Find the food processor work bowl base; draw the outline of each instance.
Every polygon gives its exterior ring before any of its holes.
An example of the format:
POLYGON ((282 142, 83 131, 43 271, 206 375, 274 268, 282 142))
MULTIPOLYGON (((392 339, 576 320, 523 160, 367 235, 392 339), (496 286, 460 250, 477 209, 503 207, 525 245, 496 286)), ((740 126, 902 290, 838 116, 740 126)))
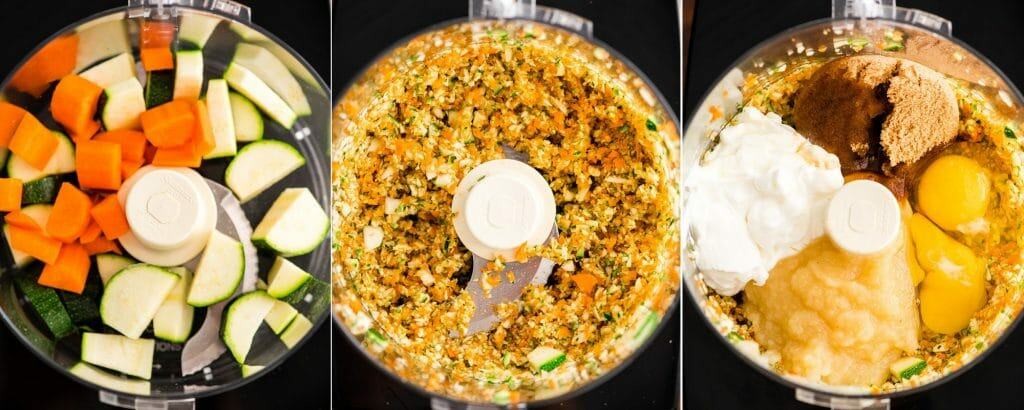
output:
POLYGON ((798 388, 795 392, 795 396, 798 401, 817 406, 837 410, 889 410, 891 407, 891 401, 887 398, 874 399, 866 398, 849 398, 837 397, 825 394, 810 391, 798 388))
POLYGON ((132 396, 123 396, 116 393, 100 390, 99 397, 100 402, 114 407, 141 410, 195 410, 195 399, 166 400, 137 398, 132 396))

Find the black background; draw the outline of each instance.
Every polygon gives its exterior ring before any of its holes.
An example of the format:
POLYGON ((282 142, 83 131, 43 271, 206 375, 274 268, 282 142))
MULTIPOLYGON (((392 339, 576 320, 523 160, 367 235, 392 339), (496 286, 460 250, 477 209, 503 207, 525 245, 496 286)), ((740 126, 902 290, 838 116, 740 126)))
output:
MULTIPOLYGON (((644 71, 664 94, 678 115, 680 81, 678 12, 674 0, 629 1, 621 0, 594 1, 539 1, 586 17, 594 21, 594 35, 622 53, 644 71)), ((433 24, 467 15, 467 0, 404 0, 390 1, 368 0, 341 0, 335 3, 333 86, 335 96, 341 93, 351 80, 381 53, 399 40, 433 24)), ((679 311, 675 309, 669 318, 670 322, 634 363, 611 380, 587 393, 552 408, 666 409, 675 407, 678 401, 679 311)), ((336 408, 359 408, 420 409, 429 406, 427 399, 383 374, 354 347, 338 329, 334 330, 334 402, 336 408)))
MULTIPOLYGON (((830 1, 794 1, 696 0, 692 36, 686 43, 688 56, 684 100, 688 117, 712 84, 738 57, 761 41, 792 26, 830 15, 830 1)), ((795 400, 793 390, 771 381, 742 362, 719 341, 693 306, 690 300, 684 302, 684 407, 690 410, 721 409, 814 409, 795 400)), ((893 409, 1020 409, 1021 382, 1024 378, 1024 332, 1018 330, 982 362, 958 378, 925 393, 893 400, 893 409)), ((1024 83, 1024 60, 1019 41, 1023 36, 1024 2, 983 0, 959 1, 900 1, 899 6, 924 9, 953 21, 953 34, 989 58, 1017 85, 1024 83)))
MULTIPOLYGON (((235 409, 329 409, 330 391, 330 322, 326 322, 292 357, 275 370, 236 390, 216 396, 197 400, 198 408, 235 409)), ((18 341, 5 325, 0 328, 0 409, 74 409, 107 408, 100 403, 96 392, 63 376, 41 361, 18 341)), ((84 0, 51 2, 31 1, 5 1, 0 8, 0 76, 5 76, 35 47, 53 33, 91 14, 116 7, 123 7, 127 1, 84 0)), ((327 82, 330 67, 329 8, 327 0, 290 1, 285 8, 279 0, 242 0, 253 9, 253 21, 278 36, 302 55, 327 82)))

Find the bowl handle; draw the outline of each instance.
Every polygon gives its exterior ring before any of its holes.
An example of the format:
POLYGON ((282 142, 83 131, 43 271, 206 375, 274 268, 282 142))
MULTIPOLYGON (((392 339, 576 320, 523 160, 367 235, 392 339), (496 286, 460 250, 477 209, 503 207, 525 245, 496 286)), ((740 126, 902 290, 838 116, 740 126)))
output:
POLYGON ((251 22, 251 8, 231 0, 128 0, 127 14, 129 18, 146 18, 163 19, 177 15, 177 6, 182 6, 209 11, 246 22, 251 22))
POLYGON ((898 7, 895 0, 832 0, 832 19, 859 19, 863 21, 870 19, 883 19, 906 23, 933 31, 947 37, 952 37, 952 22, 935 14, 917 9, 898 7))
POLYGON ((576 33, 588 39, 593 39, 593 22, 576 14, 555 8, 536 5, 536 0, 469 0, 469 16, 470 20, 481 19, 521 19, 532 20, 556 26, 576 33))
POLYGON ((140 410, 195 410, 195 399, 164 400, 162 399, 148 399, 131 396, 100 390, 99 395, 100 402, 116 407, 121 408, 140 410))
POLYGON ((797 388, 795 394, 797 400, 809 404, 820 407, 836 410, 889 410, 891 406, 890 399, 886 398, 873 399, 871 398, 848 398, 832 396, 827 394, 815 392, 797 388))

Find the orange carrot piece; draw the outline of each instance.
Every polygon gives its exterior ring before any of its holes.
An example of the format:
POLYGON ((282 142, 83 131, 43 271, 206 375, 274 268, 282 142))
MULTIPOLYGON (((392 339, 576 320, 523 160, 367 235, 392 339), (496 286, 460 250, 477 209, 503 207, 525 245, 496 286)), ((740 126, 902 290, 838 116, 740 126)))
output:
POLYGON ((77 75, 71 74, 62 78, 55 89, 50 102, 50 108, 54 119, 72 134, 82 134, 96 122, 92 119, 96 113, 99 98, 103 91, 101 87, 77 75))
POLYGON ((570 276, 571 279, 576 285, 579 289, 586 293, 591 293, 598 282, 598 278, 592 274, 586 273, 581 273, 570 276))
POLYGON ((47 237, 43 232, 30 230, 12 225, 8 227, 10 236, 10 244, 13 249, 20 251, 46 263, 52 263, 56 262, 60 250, 62 246, 61 242, 53 238, 47 237))
POLYGON ((7 102, 0 102, 0 147, 7 148, 26 111, 20 107, 7 102))
POLYGON ((155 71, 173 69, 174 67, 174 58, 170 48, 171 47, 165 46, 163 47, 145 47, 140 50, 140 57, 143 64, 144 70, 148 72, 155 71))
POLYGON ((54 39, 48 43, 28 60, 17 72, 11 80, 11 85, 17 90, 28 93, 36 97, 41 96, 47 89, 50 83, 72 73, 76 64, 78 45, 78 36, 73 34, 54 39))
POLYGON ((158 148, 152 160, 152 165, 160 166, 179 167, 188 167, 195 168, 201 166, 202 155, 195 153, 195 146, 187 145, 185 146, 170 148, 158 148))
POLYGON ((13 226, 33 231, 41 231, 42 227, 39 226, 34 219, 19 210, 6 214, 4 218, 5 222, 13 226))
POLYGON ((174 39, 176 31, 176 25, 170 22, 153 20, 144 20, 141 25, 140 30, 140 39, 139 43, 141 47, 169 47, 174 39))
POLYGON ((72 140, 76 143, 89 140, 98 132, 100 128, 100 124, 98 121, 92 120, 85 125, 85 129, 80 132, 76 133, 72 133, 70 136, 72 140))
POLYGON ((151 144, 147 143, 144 152, 144 163, 152 163, 154 157, 156 152, 157 148, 151 144))
POLYGON ((92 241, 81 245, 85 248, 89 255, 93 255, 103 253, 113 252, 120 255, 121 251, 117 243, 103 236, 100 236, 92 241))
POLYGON ((205 155, 211 151, 217 145, 214 137, 206 103, 198 99, 193 105, 193 111, 197 120, 193 138, 195 141, 196 153, 201 156, 205 155))
POLYGON ((99 237, 102 232, 101 228, 97 222, 93 219, 87 227, 83 232, 79 238, 79 242, 83 244, 90 242, 94 240, 99 237))
POLYGON ((96 136, 93 140, 119 143, 121 147, 122 160, 135 160, 140 161, 144 158, 144 154, 146 146, 146 136, 141 132, 133 130, 116 130, 102 133, 96 136))
POLYGON ((0 211, 10 212, 13 211, 17 211, 21 209, 22 189, 23 185, 21 179, 11 178, 0 178, 0 211))
POLYGON ((158 148, 180 147, 192 139, 195 129, 196 117, 193 111, 191 100, 177 99, 150 109, 141 114, 141 121, 144 134, 149 142, 158 148))
POLYGON ((131 177, 143 164, 143 160, 128 160, 126 159, 121 161, 121 176, 123 181, 124 181, 131 177))
POLYGON ((41 285, 74 293, 81 294, 85 285, 91 263, 90 256, 84 247, 78 244, 73 243, 62 246, 56 261, 52 263, 47 263, 39 277, 38 282, 41 285))
POLYGON ((79 184, 84 188, 115 190, 119 189, 121 185, 121 145, 113 142, 90 140, 77 144, 76 155, 76 165, 79 184))
POLYGON ((125 212, 120 204, 116 195, 109 195, 93 207, 90 212, 94 221, 99 224, 106 238, 111 239, 116 239, 128 232, 129 226, 125 216, 125 212))
POLYGON ((26 114, 13 135, 9 147, 10 151, 29 164, 39 170, 43 170, 58 147, 59 141, 56 135, 31 114, 26 114))
POLYGON ((61 186, 46 226, 46 233, 51 237, 66 243, 74 241, 85 231, 90 221, 90 212, 92 205, 90 198, 70 183, 65 182, 61 186))

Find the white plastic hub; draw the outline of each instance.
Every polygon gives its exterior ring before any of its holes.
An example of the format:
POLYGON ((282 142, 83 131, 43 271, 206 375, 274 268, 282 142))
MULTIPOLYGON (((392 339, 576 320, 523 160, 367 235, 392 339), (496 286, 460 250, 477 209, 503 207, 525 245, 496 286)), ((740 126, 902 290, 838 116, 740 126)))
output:
POLYGON ((138 240, 150 248, 162 250, 174 249, 186 243, 196 230, 200 229, 200 222, 205 219, 205 210, 199 203, 199 191, 185 176, 178 172, 167 169, 159 169, 148 173, 138 180, 128 193, 125 209, 127 219, 132 232, 138 240))
POLYGON ((553 194, 548 184, 537 170, 522 162, 509 159, 500 159, 483 163, 472 170, 461 180, 454 195, 452 207, 455 216, 455 229, 461 241, 473 253, 490 260, 500 255, 507 260, 515 260, 515 250, 524 243, 532 246, 542 244, 550 236, 555 216, 555 203, 553 194))
POLYGON ((872 255, 884 249, 894 242, 900 230, 900 208, 895 196, 882 184, 868 180, 857 180, 845 184, 831 200, 828 207, 826 225, 826 229, 833 242, 840 248, 851 253, 861 255, 872 255))
POLYGON ((201 175, 188 168, 146 166, 139 170, 123 184, 118 194, 118 198, 124 208, 130 231, 118 240, 126 251, 140 261, 162 266, 175 266, 183 264, 196 256, 204 247, 211 231, 216 223, 217 211, 212 192, 201 175))

